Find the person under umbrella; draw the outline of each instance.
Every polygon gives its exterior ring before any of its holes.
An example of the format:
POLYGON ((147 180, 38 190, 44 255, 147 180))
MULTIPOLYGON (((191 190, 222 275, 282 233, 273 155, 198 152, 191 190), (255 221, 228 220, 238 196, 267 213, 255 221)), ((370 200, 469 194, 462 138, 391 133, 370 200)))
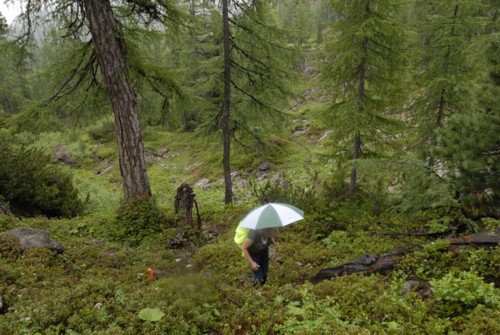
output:
POLYGON ((268 278, 269 262, 269 246, 271 243, 278 247, 275 237, 276 228, 285 226, 289 224, 303 219, 304 212, 300 209, 288 204, 274 203, 270 203, 258 207, 249 212, 241 221, 236 231, 235 241, 241 248, 243 255, 251 266, 254 277, 254 285, 260 284, 264 285, 268 278))
POLYGON ((275 233, 276 229, 272 228, 264 228, 266 229, 250 230, 250 231, 242 246, 242 251, 244 256, 249 263, 253 273, 253 283, 255 287, 257 284, 263 285, 267 282, 269 267, 269 246, 272 242, 276 249, 279 245, 275 238, 275 233))

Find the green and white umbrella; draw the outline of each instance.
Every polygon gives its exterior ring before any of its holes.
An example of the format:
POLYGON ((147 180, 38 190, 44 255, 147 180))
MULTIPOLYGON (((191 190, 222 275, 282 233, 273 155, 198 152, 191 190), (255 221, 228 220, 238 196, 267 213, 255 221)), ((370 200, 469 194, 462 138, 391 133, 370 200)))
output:
POLYGON ((258 207, 250 211, 242 220, 239 225, 239 227, 254 229, 272 228, 279 227, 283 227, 289 224, 304 219, 304 212, 298 208, 289 204, 277 203, 270 203, 258 207))

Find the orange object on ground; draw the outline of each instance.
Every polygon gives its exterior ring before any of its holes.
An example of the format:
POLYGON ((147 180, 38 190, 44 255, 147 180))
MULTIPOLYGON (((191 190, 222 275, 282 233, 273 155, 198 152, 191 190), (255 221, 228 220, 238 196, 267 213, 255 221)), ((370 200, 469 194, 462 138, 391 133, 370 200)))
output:
POLYGON ((151 280, 154 279, 154 272, 152 268, 148 268, 147 271, 149 275, 149 277, 151 280))

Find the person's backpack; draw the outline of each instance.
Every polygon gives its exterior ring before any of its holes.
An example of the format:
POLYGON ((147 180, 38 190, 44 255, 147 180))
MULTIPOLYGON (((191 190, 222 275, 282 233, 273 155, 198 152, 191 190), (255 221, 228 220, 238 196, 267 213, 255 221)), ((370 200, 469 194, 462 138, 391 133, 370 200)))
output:
POLYGON ((249 228, 241 227, 239 226, 236 230, 234 240, 240 249, 241 251, 242 246, 250 231, 250 229, 249 228))

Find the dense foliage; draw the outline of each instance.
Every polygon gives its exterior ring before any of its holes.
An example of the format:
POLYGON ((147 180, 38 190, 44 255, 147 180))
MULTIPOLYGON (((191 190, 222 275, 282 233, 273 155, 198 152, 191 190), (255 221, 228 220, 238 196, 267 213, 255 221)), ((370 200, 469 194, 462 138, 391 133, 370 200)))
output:
POLYGON ((0 16, 0 211, 8 202, 15 214, 0 214, 0 334, 500 334, 499 248, 461 248, 451 252, 448 237, 499 228, 500 59, 498 33, 498 0, 457 0, 349 1, 325 0, 229 1, 232 83, 229 129, 233 204, 224 204, 225 184, 220 135, 223 97, 222 16, 218 2, 199 0, 161 1, 172 10, 174 21, 153 1, 115 1, 112 6, 137 102, 147 173, 153 195, 123 200, 123 170, 116 127, 93 45, 78 29, 86 27, 79 1, 28 1, 29 10, 38 11, 37 3, 52 3, 50 21, 32 14, 41 21, 23 28, 38 29, 35 40, 13 43, 19 26, 6 24, 0 16), (252 287, 250 269, 233 240, 236 224, 253 206, 270 201, 290 203, 304 210, 306 218, 279 231, 280 246, 271 263, 269 282, 263 287, 252 287), (356 259, 363 254, 382 254, 400 247, 411 249, 388 274, 341 276, 312 285, 309 281, 318 271, 356 259), (22 250, 7 231, 24 226, 42 229, 65 247, 60 255, 44 249, 22 250), (176 190, 183 181, 192 186, 202 228, 181 226, 174 208, 176 190), (64 166, 50 163, 49 154, 61 144, 76 163, 64 166), (409 282, 417 283, 417 288, 408 292, 409 282))
POLYGON ((25 215, 44 215, 50 217, 71 217, 83 212, 83 204, 72 182, 71 174, 51 164, 49 158, 41 150, 19 147, 9 143, 9 138, 1 136, 0 141, 0 199, 9 203, 13 210, 25 215))

